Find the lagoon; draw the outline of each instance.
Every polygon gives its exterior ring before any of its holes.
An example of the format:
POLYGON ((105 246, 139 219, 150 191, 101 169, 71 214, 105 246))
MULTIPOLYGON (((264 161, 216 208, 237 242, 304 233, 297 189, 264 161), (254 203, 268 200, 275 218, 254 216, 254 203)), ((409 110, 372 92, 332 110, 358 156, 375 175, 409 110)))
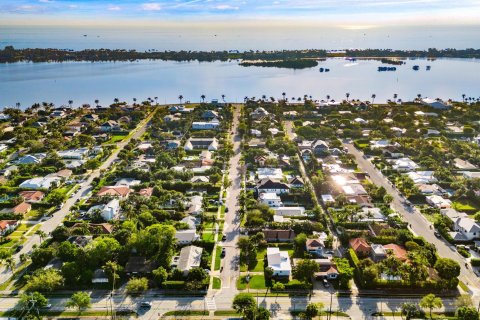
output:
POLYGON ((377 95, 376 101, 383 102, 397 94, 401 100, 412 100, 419 94, 424 97, 461 100, 464 93, 468 97, 480 98, 480 60, 460 59, 440 59, 433 61, 425 59, 408 59, 404 65, 396 66, 397 71, 385 72, 377 72, 378 66, 387 66, 376 60, 363 60, 349 61, 342 58, 332 58, 320 62, 318 67, 300 70, 257 67, 240 67, 237 61, 208 63, 161 61, 107 62, 29 63, 0 64, 0 107, 14 106, 18 101, 23 109, 37 102, 52 102, 58 105, 67 104, 68 100, 73 100, 75 106, 87 103, 94 105, 94 99, 99 99, 101 104, 111 104, 114 98, 129 102, 136 98, 140 101, 149 97, 158 97, 158 103, 174 103, 180 94, 192 102, 198 102, 203 93, 208 99, 220 99, 223 93, 230 102, 241 101, 246 96, 259 98, 263 95, 281 98, 282 92, 286 92, 288 97, 302 97, 306 94, 317 99, 325 99, 326 94, 337 100, 345 99, 345 93, 350 93, 350 99, 369 99, 373 93, 377 95), (328 68, 331 72, 319 72, 319 68, 328 68), (414 65, 420 66, 418 71, 413 70, 414 65), (427 71, 426 66, 431 66, 431 70, 427 71))

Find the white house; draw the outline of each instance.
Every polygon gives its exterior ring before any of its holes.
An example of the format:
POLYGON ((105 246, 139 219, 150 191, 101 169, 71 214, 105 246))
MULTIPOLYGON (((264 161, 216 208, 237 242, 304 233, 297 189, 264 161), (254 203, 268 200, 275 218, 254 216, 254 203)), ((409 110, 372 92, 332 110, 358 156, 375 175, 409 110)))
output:
POLYGON ((405 171, 403 172, 409 171, 413 171, 420 167, 415 163, 415 162, 408 158, 401 158, 392 161, 392 166, 394 170, 401 171, 405 171))
POLYGON ((463 217, 465 218, 458 218, 454 223, 454 230, 461 233, 467 240, 472 240, 480 237, 480 225, 472 219, 467 217, 463 217))
POLYGON ((290 277, 292 269, 290 259, 287 251, 282 251, 277 247, 268 247, 267 250, 267 255, 268 267, 273 268, 273 276, 285 276, 290 277))
POLYGON ((109 132, 117 130, 121 129, 120 128, 119 124, 115 121, 111 120, 108 120, 100 126, 100 131, 105 132, 109 132))
POLYGON ((141 182, 142 181, 131 178, 122 178, 118 180, 117 181, 115 185, 116 186, 125 186, 129 187, 136 186, 141 184, 141 182))
POLYGON ((275 215, 291 217, 294 216, 304 216, 305 214, 305 209, 306 208, 297 206, 298 207, 281 207, 273 208, 274 212, 275 210, 275 215))
POLYGON ((361 211, 356 214, 356 218, 357 218, 359 222, 382 222, 386 220, 386 218, 383 214, 380 208, 371 208, 363 207, 361 211))
POLYGON ((5 121, 10 119, 10 116, 3 113, 0 113, 0 121, 5 121))
POLYGON ((196 195, 191 197, 188 205, 187 213, 191 215, 198 215, 202 213, 203 197, 199 195, 196 195))
POLYGON ((283 173, 281 168, 258 168, 256 174, 257 172, 258 179, 261 180, 267 178, 280 180, 283 179, 283 173))
POLYGON ((452 202, 448 199, 444 199, 443 197, 436 195, 432 195, 430 196, 426 196, 426 202, 432 206, 436 208, 443 209, 451 208, 452 202))
POLYGON ((31 189, 48 189, 53 185, 58 185, 60 178, 56 177, 38 177, 26 180, 19 185, 20 188, 31 189))
POLYGON ((467 179, 476 179, 480 178, 480 172, 474 172, 466 171, 462 171, 461 173, 464 178, 467 179))
POLYGON ((101 212, 101 215, 104 220, 107 221, 113 220, 117 218, 120 211, 120 203, 118 199, 113 199, 104 206, 101 212))
POLYGON ((324 241, 320 239, 307 239, 306 244, 306 251, 311 254, 318 256, 323 256, 324 250, 325 248, 324 241))
POLYGON ((207 122, 203 121, 195 122, 192 123, 192 130, 215 130, 219 128, 220 126, 220 122, 218 119, 214 119, 212 120, 207 122))
POLYGON ((80 160, 84 158, 88 155, 89 151, 89 149, 87 148, 78 148, 80 149, 67 150, 61 151, 57 151, 57 155, 61 158, 63 159, 80 160))
POLYGON ((26 155, 20 158, 15 162, 20 165, 29 164, 39 164, 41 161, 45 156, 44 154, 38 154, 34 155, 26 155))
POLYGON ((178 269, 183 272, 184 276, 188 275, 189 271, 193 268, 200 267, 203 248, 194 246, 186 246, 181 249, 178 259, 174 259, 175 264, 171 264, 178 269))
POLYGON ((434 171, 417 171, 415 172, 409 172, 408 171, 407 176, 411 178, 415 184, 429 184, 437 182, 437 180, 434 175, 434 171))
POLYGON ((180 230, 176 231, 175 237, 177 241, 177 243, 181 245, 186 244, 190 244, 195 241, 199 240, 199 235, 197 234, 195 229, 188 229, 184 230, 180 230))
POLYGON ((261 204, 269 205, 267 206, 272 207, 279 207, 283 206, 282 200, 281 200, 280 196, 276 195, 278 194, 274 192, 265 192, 260 194, 258 199, 261 204))
POLYGON ((210 151, 217 151, 219 146, 218 140, 215 138, 189 138, 185 144, 184 148, 186 151, 190 151, 196 149, 206 149, 210 151))

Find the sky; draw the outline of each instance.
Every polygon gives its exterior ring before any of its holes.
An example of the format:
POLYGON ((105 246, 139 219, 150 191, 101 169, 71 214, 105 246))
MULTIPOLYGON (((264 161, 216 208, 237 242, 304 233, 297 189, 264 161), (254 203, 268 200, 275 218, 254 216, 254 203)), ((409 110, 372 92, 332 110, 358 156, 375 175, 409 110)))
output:
POLYGON ((325 24, 337 23, 360 28, 380 24, 433 24, 438 25, 461 24, 480 24, 480 0, 309 0, 152 0, 0 0, 0 24, 7 25, 81 23, 93 24, 110 23, 146 24, 151 23, 229 23, 239 21, 256 24, 276 22, 280 23, 289 22, 325 24))

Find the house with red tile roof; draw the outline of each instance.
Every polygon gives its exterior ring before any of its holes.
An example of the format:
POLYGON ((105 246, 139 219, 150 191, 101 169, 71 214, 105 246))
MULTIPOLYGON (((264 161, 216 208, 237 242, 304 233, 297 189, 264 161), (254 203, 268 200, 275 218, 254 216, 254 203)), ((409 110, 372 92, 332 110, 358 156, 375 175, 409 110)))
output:
POLYGON ((350 246, 355 252, 358 255, 364 257, 369 256, 371 252, 371 247, 368 243, 364 238, 351 238, 349 242, 350 246))
POLYGON ((1 212, 8 213, 12 213, 16 215, 20 215, 21 214, 23 215, 31 211, 31 204, 24 202, 23 202, 18 205, 12 208, 6 208, 1 210, 1 212))
POLYGON ((391 243, 383 246, 384 248, 387 252, 391 252, 396 258, 402 261, 406 261, 408 258, 407 252, 405 248, 399 245, 391 243))
POLYGON ((25 202, 30 203, 35 203, 39 202, 45 197, 45 193, 41 191, 35 190, 29 190, 31 191, 25 190, 27 191, 23 191, 19 192, 19 196, 21 196, 24 200, 25 202))
POLYGON ((10 232, 14 231, 19 224, 21 222, 17 220, 1 220, 0 223, 0 236, 4 236, 10 232))
POLYGON ((148 188, 140 189, 138 192, 139 195, 141 196, 148 197, 148 198, 152 196, 153 190, 154 189, 150 187, 148 188))
POLYGON ((127 198, 132 190, 129 187, 125 186, 103 186, 97 194, 97 196, 110 196, 122 198, 127 198))

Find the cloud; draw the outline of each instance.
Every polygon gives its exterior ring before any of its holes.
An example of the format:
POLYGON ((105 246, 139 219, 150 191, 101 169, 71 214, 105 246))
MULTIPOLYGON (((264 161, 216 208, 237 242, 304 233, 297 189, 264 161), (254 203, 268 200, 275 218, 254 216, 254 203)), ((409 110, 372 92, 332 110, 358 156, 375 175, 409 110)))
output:
POLYGON ((52 3, 55 1, 51 0, 39 0, 39 2, 44 3, 52 3))
POLYGON ((220 10, 237 10, 240 8, 237 6, 233 6, 226 4, 221 4, 223 5, 218 5, 214 7, 215 9, 220 10))
POLYGON ((153 3, 143 3, 141 6, 142 10, 149 11, 158 11, 162 9, 160 4, 159 3, 155 3, 151 2, 153 3))
POLYGON ((122 9, 118 6, 111 6, 107 8, 109 9, 107 10, 112 11, 119 11, 122 9))

